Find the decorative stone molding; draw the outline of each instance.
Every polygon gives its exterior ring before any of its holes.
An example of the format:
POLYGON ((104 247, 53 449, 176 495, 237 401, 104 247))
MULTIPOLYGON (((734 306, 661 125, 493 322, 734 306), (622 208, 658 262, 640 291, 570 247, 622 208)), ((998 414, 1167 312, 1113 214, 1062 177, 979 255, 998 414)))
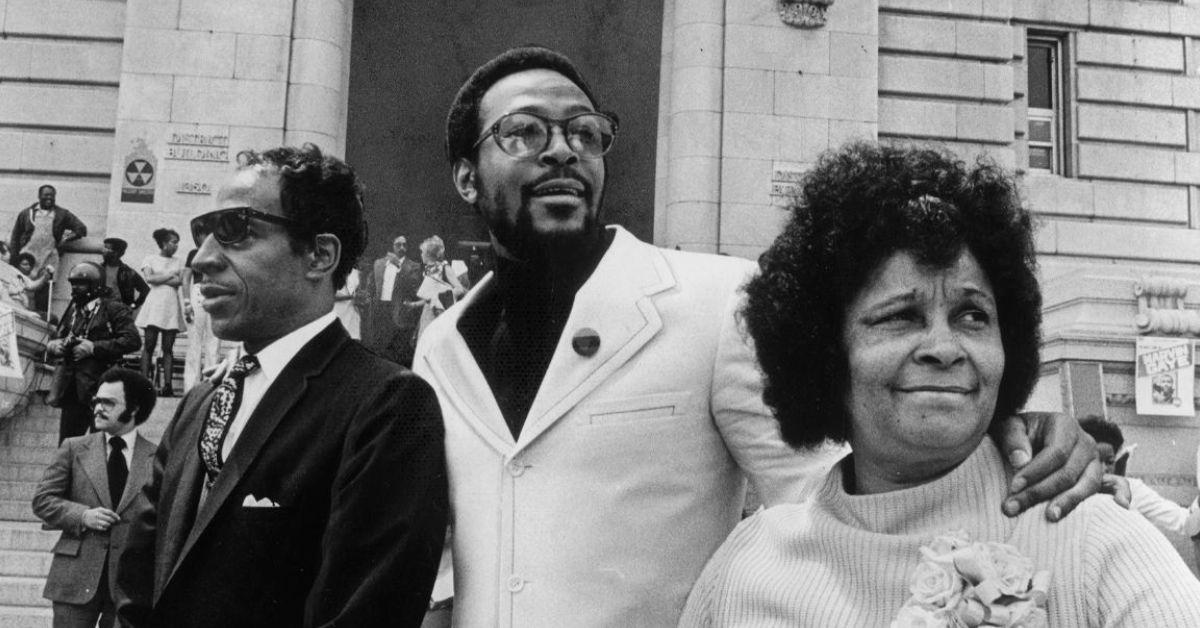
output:
POLYGON ((1184 301, 1187 295, 1188 285, 1184 280, 1165 277, 1143 277, 1134 285, 1134 294, 1137 299, 1138 311, 1134 318, 1134 323, 1140 335, 1153 334, 1173 336, 1200 336, 1200 311, 1185 309, 1184 301))
POLYGON ((788 25, 801 28, 820 28, 826 24, 826 10, 835 0, 779 0, 779 9, 780 19, 788 25))

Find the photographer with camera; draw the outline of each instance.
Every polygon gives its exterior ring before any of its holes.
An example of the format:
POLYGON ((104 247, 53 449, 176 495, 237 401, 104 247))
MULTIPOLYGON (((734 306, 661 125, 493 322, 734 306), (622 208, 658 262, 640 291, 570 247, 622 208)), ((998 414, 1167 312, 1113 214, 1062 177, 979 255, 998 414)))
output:
POLYGON ((86 434, 91 422, 90 401, 102 373, 119 362, 124 354, 136 351, 141 347, 141 338, 135 325, 132 310, 113 296, 103 283, 102 267, 94 262, 84 261, 72 268, 68 276, 72 298, 59 324, 54 337, 47 345, 49 355, 62 358, 55 371, 47 402, 61 408, 59 443, 66 438, 86 434))

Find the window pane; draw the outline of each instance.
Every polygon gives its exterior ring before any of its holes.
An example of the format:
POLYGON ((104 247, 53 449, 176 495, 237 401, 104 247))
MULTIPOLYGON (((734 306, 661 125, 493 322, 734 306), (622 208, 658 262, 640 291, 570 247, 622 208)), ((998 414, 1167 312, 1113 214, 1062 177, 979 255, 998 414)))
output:
POLYGON ((1050 109, 1054 108, 1053 98, 1054 88, 1053 82, 1055 77, 1051 44, 1043 42, 1031 42, 1028 47, 1027 63, 1028 67, 1028 106, 1037 108, 1050 109))
POLYGON ((1053 160, 1052 148, 1046 147, 1035 147, 1031 146, 1029 149, 1029 167, 1033 169, 1052 170, 1053 160))
POLYGON ((1048 143, 1053 141, 1052 125, 1049 120, 1029 120, 1029 140, 1048 143))

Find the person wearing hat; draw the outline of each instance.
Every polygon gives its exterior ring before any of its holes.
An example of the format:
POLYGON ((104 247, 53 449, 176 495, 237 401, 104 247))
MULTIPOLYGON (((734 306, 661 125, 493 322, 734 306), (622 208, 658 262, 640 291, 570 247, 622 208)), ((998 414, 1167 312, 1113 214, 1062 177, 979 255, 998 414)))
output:
POLYGON ((110 295, 104 286, 102 266, 87 260, 74 266, 68 275, 71 291, 71 300, 59 323, 53 339, 46 344, 50 356, 61 358, 53 377, 48 403, 61 409, 59 441, 87 433, 92 417, 90 404, 101 374, 119 362, 123 355, 141 349, 141 341, 131 309, 110 295))

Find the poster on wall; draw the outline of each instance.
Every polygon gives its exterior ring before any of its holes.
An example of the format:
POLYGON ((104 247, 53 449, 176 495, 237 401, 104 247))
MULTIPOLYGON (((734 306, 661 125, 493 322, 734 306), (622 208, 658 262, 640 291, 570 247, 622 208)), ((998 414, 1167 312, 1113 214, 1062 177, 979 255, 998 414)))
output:
POLYGON ((1194 352, 1192 339, 1184 338, 1138 337, 1136 349, 1137 356, 1136 371, 1136 410, 1139 415, 1195 416, 1194 392, 1194 352))
POLYGON ((24 379, 18 352, 16 323, 15 316, 11 307, 6 304, 0 303, 0 376, 24 379))

